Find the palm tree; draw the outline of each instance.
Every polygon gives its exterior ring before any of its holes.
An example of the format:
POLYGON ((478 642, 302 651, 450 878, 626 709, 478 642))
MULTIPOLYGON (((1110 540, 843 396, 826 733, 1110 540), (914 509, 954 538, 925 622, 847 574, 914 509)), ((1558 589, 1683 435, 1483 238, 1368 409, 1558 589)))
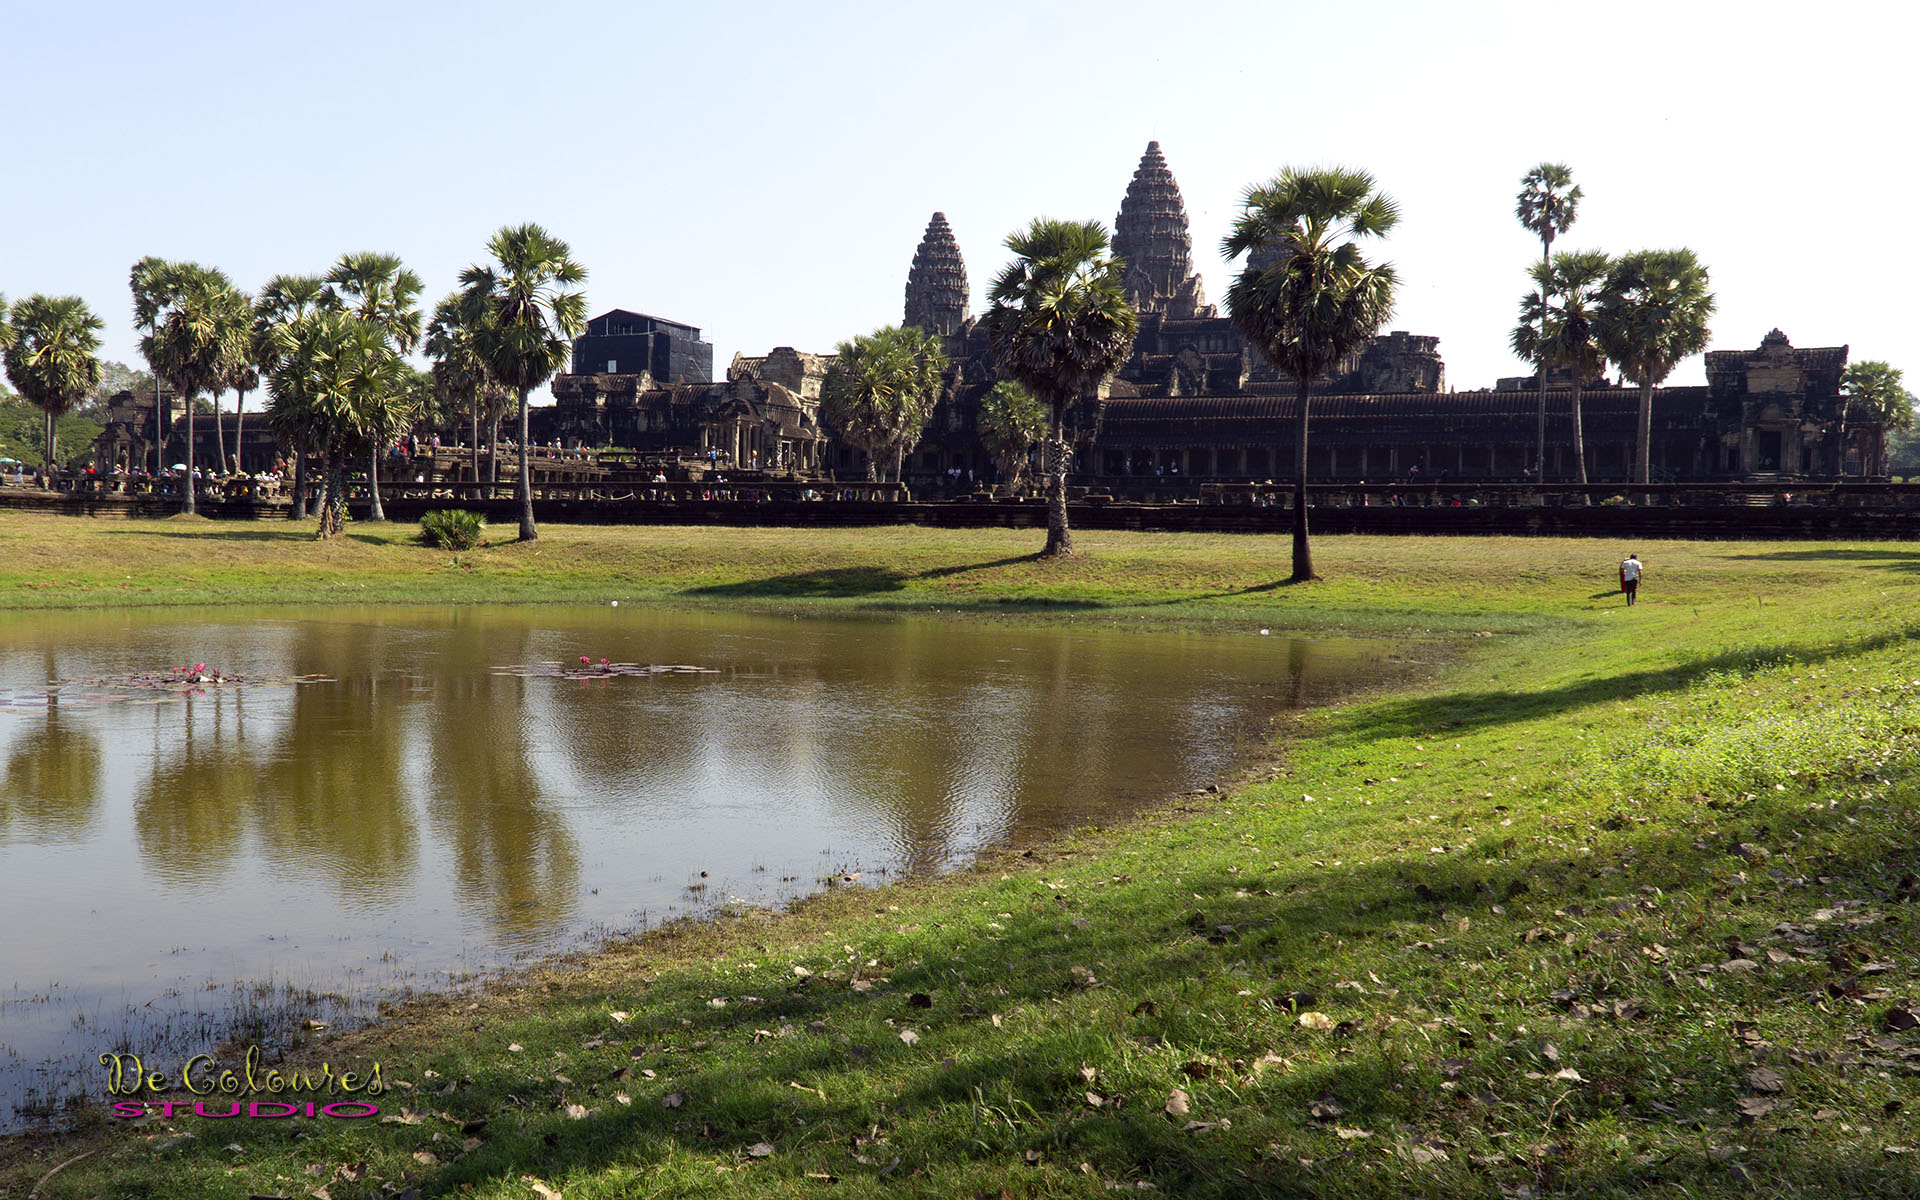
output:
MULTIPOLYGON (((140 343, 143 353, 156 330, 162 307, 163 281, 170 265, 156 256, 144 256, 130 269, 129 283, 133 301, 135 326, 148 334, 140 343)), ((161 383, 164 375, 149 358, 148 363, 154 382, 153 431, 151 474, 156 477, 161 473, 165 451, 166 431, 162 428, 161 383)))
MULTIPOLYGON (((1836 460, 1836 476, 1844 461, 1847 409, 1857 409, 1865 417, 1879 421, 1885 429, 1906 430, 1914 426, 1916 398, 1904 387, 1902 371, 1883 361, 1863 360, 1846 367, 1841 382, 1847 393, 1842 408, 1836 460)), ((1863 461, 1863 474, 1885 474, 1885 433, 1878 440, 1872 463, 1863 461)))
POLYGON ((0 343, 5 343, 4 362, 8 379, 23 398, 45 413, 45 464, 49 473, 56 467, 55 420, 86 397, 99 382, 101 370, 96 354, 101 344, 99 334, 105 326, 80 298, 33 295, 12 306, 9 333, 0 335, 0 343))
POLYGON ((838 429, 845 440, 867 453, 867 480, 878 479, 877 463, 883 454, 893 454, 897 480, 901 476, 902 456, 918 439, 939 398, 947 362, 937 337, 919 329, 887 326, 838 345, 837 354, 821 386, 821 414, 838 429))
POLYGON ((267 419, 282 436, 297 446, 312 446, 321 456, 324 474, 318 537, 326 540, 343 532, 345 517, 345 464, 352 455, 362 452, 385 419, 380 410, 402 391, 401 363, 380 327, 335 309, 322 308, 273 327, 267 419))
MULTIPOLYGON (((252 330, 253 358, 269 376, 277 364, 275 329, 301 317, 340 307, 339 297, 321 276, 298 276, 281 274, 269 280, 254 302, 252 330)), ((308 455, 317 449, 311 442, 302 440, 297 427, 276 428, 293 452, 292 504, 289 516, 297 521, 306 517, 306 472, 308 455)))
POLYGON ((201 393, 216 394, 222 387, 244 339, 240 333, 250 325, 251 309, 223 271, 193 263, 158 263, 142 280, 136 266, 136 311, 148 313, 151 332, 141 342, 141 349, 157 375, 168 380, 185 408, 187 419, 187 476, 183 490, 183 513, 194 513, 194 403, 201 393))
MULTIPOLYGON (((422 318, 416 304, 423 285, 419 276, 404 267, 397 255, 364 252, 342 255, 326 279, 340 291, 355 316, 380 328, 400 355, 410 354, 420 340, 422 318)), ((370 521, 386 520, 379 488, 379 462, 390 446, 376 440, 370 450, 369 465, 370 521)), ((379 427, 372 430, 379 438, 397 437, 400 429, 379 427)), ((398 409, 383 404, 380 409, 396 419, 402 415, 398 409)))
POLYGON ((244 396, 259 387, 261 379, 258 362, 253 352, 253 343, 249 335, 245 350, 231 361, 225 384, 236 392, 236 435, 230 469, 235 475, 243 472, 243 448, 244 396))
POLYGON ((1522 297, 1520 321, 1511 334, 1510 344, 1515 354, 1525 360, 1568 369, 1572 376, 1571 417, 1577 480, 1583 486, 1588 483, 1581 402, 1585 382, 1601 372, 1606 360, 1593 338, 1592 320, 1601 287, 1611 266, 1611 257, 1600 251, 1560 252, 1546 264, 1536 264, 1531 271, 1538 289, 1522 297))
POLYGON ((213 410, 216 439, 217 473, 225 473, 228 468, 223 423, 220 418, 219 395, 230 387, 237 391, 243 401, 245 391, 257 385, 257 372, 249 376, 252 366, 252 298, 236 289, 223 295, 219 302, 223 349, 219 378, 209 390, 213 410))
POLYGON ((994 459, 1007 495, 1019 495, 1023 487, 1031 451, 1047 434, 1048 408, 1018 382, 1002 381, 994 386, 980 401, 977 423, 982 443, 994 459))
POLYGON ((587 271, 571 259, 569 246, 535 223, 498 230, 487 246, 497 265, 470 267, 461 273, 463 320, 476 340, 475 349, 493 377, 517 392, 519 418, 517 491, 521 507, 519 540, 537 541, 538 533, 533 514, 529 451, 528 394, 568 362, 573 341, 585 328, 585 297, 576 287, 584 282, 587 271))
MULTIPOLYGON (((1582 197, 1581 189, 1573 184, 1570 169, 1562 163, 1540 163, 1523 177, 1522 188, 1516 198, 1516 218, 1542 241, 1542 258, 1535 278, 1540 287, 1539 302, 1544 309, 1551 300, 1551 292, 1543 278, 1550 276, 1551 245, 1556 235, 1565 232, 1575 220, 1578 203, 1582 197)), ((1537 482, 1544 482, 1547 360, 1538 360, 1538 412, 1535 469, 1537 482)))
POLYGON ((1704 350, 1710 335, 1708 322, 1715 309, 1715 298, 1708 289, 1708 274, 1691 250, 1637 251, 1615 260, 1603 284, 1594 316, 1594 336, 1607 357, 1641 388, 1635 441, 1634 482, 1649 483, 1652 391, 1682 359, 1704 350))
POLYGON ((1242 212, 1221 248, 1229 261, 1249 254, 1249 263, 1229 288, 1227 302, 1234 326, 1276 366, 1296 380, 1295 463, 1292 582, 1313 580, 1306 502, 1310 384, 1371 339, 1391 315, 1397 278, 1391 266, 1367 264, 1355 239, 1385 235, 1398 222, 1398 208, 1366 172, 1341 168, 1287 169, 1270 181, 1247 190, 1242 212))
POLYGON ((1097 221, 1077 222, 1040 218, 1008 236, 1004 245, 1017 256, 997 275, 989 294, 991 306, 984 318, 992 352, 1000 369, 1043 399, 1049 407, 1048 473, 1049 501, 1048 534, 1042 557, 1065 557, 1074 553, 1065 500, 1069 452, 1063 429, 1067 411, 1104 387, 1129 356, 1139 321, 1124 294, 1125 263, 1111 255, 1107 229, 1097 221))
POLYGON ((470 416, 474 475, 474 499, 480 499, 479 476, 480 429, 484 413, 492 438, 490 444, 497 443, 499 424, 512 397, 508 389, 493 377, 480 353, 473 329, 464 319, 460 292, 447 295, 436 306, 428 323, 424 347, 428 356, 433 360, 431 370, 435 387, 445 400, 470 416))

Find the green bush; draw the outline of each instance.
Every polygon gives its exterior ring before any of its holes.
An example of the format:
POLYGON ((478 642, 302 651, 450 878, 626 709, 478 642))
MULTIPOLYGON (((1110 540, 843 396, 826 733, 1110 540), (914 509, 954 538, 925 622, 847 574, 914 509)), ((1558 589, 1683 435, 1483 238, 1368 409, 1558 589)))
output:
POLYGON ((422 539, 426 544, 445 548, 456 552, 472 549, 477 545, 485 525, 484 517, 479 513, 466 510, 433 510, 421 518, 422 539))

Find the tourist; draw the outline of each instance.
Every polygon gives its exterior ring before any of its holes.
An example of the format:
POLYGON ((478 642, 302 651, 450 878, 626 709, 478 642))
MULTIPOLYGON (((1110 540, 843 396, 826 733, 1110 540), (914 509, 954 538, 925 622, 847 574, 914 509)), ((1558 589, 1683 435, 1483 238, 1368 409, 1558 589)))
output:
POLYGON ((1637 592, 1643 569, 1635 553, 1630 553, 1620 565, 1619 572, 1621 590, 1625 594, 1628 607, 1634 606, 1636 602, 1637 592))

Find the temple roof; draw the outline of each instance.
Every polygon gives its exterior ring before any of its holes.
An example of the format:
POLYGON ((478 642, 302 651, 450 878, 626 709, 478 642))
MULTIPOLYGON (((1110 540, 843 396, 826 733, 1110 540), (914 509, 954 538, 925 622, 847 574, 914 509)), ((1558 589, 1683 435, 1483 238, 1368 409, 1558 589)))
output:
POLYGON ((934 212, 915 254, 905 289, 905 324, 938 334, 957 333, 969 315, 970 293, 963 259, 957 242, 943 212, 934 212))
POLYGON ((1114 253, 1128 265, 1127 284, 1130 301, 1138 308, 1161 312, 1192 276, 1191 237, 1183 199, 1157 141, 1151 141, 1145 151, 1127 189, 1115 222, 1114 253))

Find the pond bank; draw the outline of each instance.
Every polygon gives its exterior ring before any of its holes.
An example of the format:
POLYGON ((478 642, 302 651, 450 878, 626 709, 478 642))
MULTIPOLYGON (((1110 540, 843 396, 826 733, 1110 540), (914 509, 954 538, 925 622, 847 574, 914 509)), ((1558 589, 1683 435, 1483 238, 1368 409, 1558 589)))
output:
MULTIPOLYGON (((7 1147, 0 1185, 25 1190, 76 1153, 97 1151, 48 1181, 44 1195, 366 1194, 386 1185, 489 1196, 663 1194, 1097 1195, 1147 1182, 1167 1195, 1652 1193, 1908 1194, 1915 1188, 1914 851, 1920 698, 1911 663, 1919 553, 1892 545, 1637 544, 1649 576, 1637 609, 1621 609, 1593 543, 1326 539, 1316 549, 1326 583, 1274 589, 1283 540, 1088 536, 1081 562, 1033 564, 1023 536, 906 530, 779 536, 751 547, 690 545, 666 530, 549 534, 539 552, 566 547, 561 589, 625 583, 726 604, 1074 611, 1090 617, 1486 633, 1437 677, 1303 719, 1310 737, 1272 773, 1112 829, 1087 830, 948 878, 830 893, 780 917, 756 912, 666 931, 485 996, 424 1002, 388 1026, 313 1047, 333 1063, 382 1062, 395 1123, 304 1122, 300 1142, 273 1121, 176 1120, 7 1147)), ((382 556, 412 549, 366 544, 341 556, 382 556)), ((508 586, 509 564, 491 562, 486 587, 508 586)), ((207 572, 257 570, 241 556, 207 572)))

